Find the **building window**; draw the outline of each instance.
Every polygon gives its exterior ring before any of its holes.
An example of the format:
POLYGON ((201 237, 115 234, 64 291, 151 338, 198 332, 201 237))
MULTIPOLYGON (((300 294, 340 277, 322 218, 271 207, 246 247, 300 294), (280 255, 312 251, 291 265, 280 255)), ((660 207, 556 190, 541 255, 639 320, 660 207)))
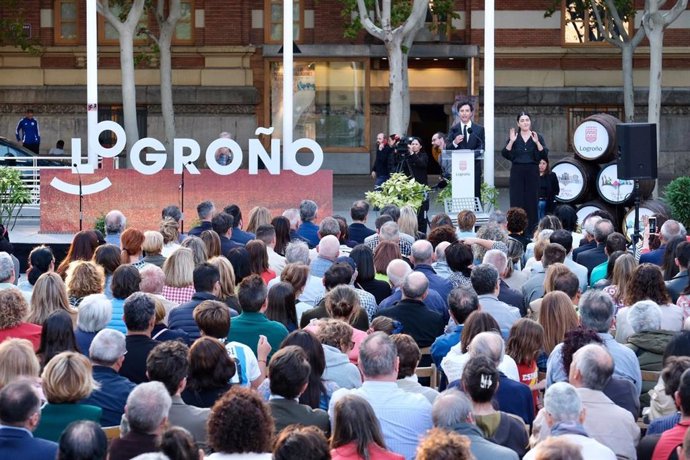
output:
MULTIPOLYGON (((605 43, 605 36, 601 34, 597 26, 597 22, 596 15, 592 9, 588 2, 566 0, 563 4, 563 36, 564 44, 569 45, 596 44, 605 43)), ((604 33, 609 33, 612 38, 616 39, 620 38, 620 33, 606 13, 602 10, 601 16, 604 23, 604 33), (608 25, 610 20, 611 26, 608 25)), ((631 23, 629 19, 625 24, 626 33, 630 33, 631 27, 631 23)))
MULTIPOLYGON (((119 35, 116 29, 107 21, 103 15, 98 15, 98 33, 99 43, 106 45, 115 45, 119 44, 119 35)), ((146 10, 143 11, 137 26, 137 30, 148 29, 148 14, 146 10)), ((139 33, 135 35, 134 45, 141 45, 145 44, 148 38, 145 33, 139 33)), ((109 5, 115 16, 120 16, 121 12, 121 6, 115 3, 109 5)))
MULTIPOLYGON (((265 40, 266 43, 282 43, 283 37, 283 0, 265 0, 264 20, 265 40)), ((300 42, 303 36, 303 10, 302 0, 293 0, 293 41, 300 42)))
POLYGON ((181 16, 176 25, 173 40, 173 44, 182 45, 193 44, 194 40, 194 1, 183 1, 180 2, 181 16))
POLYGON ((55 4, 55 23, 54 27, 55 37, 55 43, 65 45, 78 44, 79 40, 79 2, 76 0, 58 0, 55 4))
MULTIPOLYGON (((293 139, 308 138, 316 140, 323 148, 332 151, 353 151, 367 148, 367 132, 369 108, 367 85, 367 66, 365 61, 355 61, 340 60, 336 61, 294 61, 294 100, 293 104, 294 120, 293 139)), ((269 78, 267 82, 270 87, 267 92, 270 98, 270 123, 275 129, 273 138, 282 138, 282 113, 283 109, 282 90, 282 61, 269 62, 269 78)))

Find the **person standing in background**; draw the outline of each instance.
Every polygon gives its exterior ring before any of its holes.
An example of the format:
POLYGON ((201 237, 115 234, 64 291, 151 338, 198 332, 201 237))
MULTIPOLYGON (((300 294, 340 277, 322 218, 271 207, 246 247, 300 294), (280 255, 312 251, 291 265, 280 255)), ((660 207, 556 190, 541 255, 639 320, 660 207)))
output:
POLYGON ((541 134, 531 130, 531 115, 525 112, 521 112, 517 117, 518 133, 514 127, 509 130, 509 138, 502 152, 502 156, 512 163, 509 186, 510 207, 520 207, 526 211, 528 218, 528 224, 526 234, 531 234, 538 221, 539 181, 539 161, 548 158, 548 150, 541 134))
POLYGON ((16 140, 22 142, 23 146, 35 153, 39 155, 40 141, 39 125, 37 120, 32 117, 34 113, 32 109, 27 109, 26 116, 19 121, 16 130, 16 140))
MULTIPOLYGON (((391 146, 392 142, 387 140, 385 133, 378 133, 376 140, 376 144, 375 161, 372 167, 371 175, 375 182, 375 189, 379 189, 383 183, 384 183, 389 179, 393 169, 394 169, 394 148, 391 146)), ((394 138, 391 135, 391 140, 394 138)))
POLYGON ((552 214, 555 208, 556 197, 560 192, 560 188, 558 179, 555 173, 550 170, 550 166, 548 158, 542 158, 539 162, 539 174, 540 172, 539 184, 538 221, 548 214, 552 214))

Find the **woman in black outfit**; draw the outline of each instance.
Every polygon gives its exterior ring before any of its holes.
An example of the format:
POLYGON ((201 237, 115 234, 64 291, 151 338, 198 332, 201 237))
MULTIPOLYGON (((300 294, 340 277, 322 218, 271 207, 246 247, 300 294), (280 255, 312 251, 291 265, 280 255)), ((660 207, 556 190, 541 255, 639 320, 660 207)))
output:
POLYGON ((537 211, 539 195, 539 160, 548 158, 548 150, 541 134, 531 130, 531 116, 525 112, 521 112, 517 118, 519 132, 514 128, 510 128, 509 139, 502 152, 503 157, 512 162, 510 177, 510 206, 523 208, 528 216, 527 234, 531 233, 538 221, 538 215, 537 211))
MULTIPOLYGON (((414 178, 416 182, 424 185, 428 185, 427 165, 428 165, 428 155, 423 149, 421 141, 418 137, 409 137, 408 154, 404 156, 399 156, 398 170, 409 177, 414 178)), ((427 212, 429 208, 428 195, 424 200, 418 212, 418 231, 426 234, 427 228, 427 212)))
POLYGON ((553 214, 555 207, 555 198, 560 193, 560 189, 558 179, 555 173, 550 170, 549 160, 544 158, 539 161, 539 174, 540 172, 539 185, 538 220, 540 220, 547 214, 553 214))
POLYGON ((356 263, 358 276, 355 281, 355 286, 368 292, 375 297, 377 304, 379 304, 392 293, 390 285, 384 281, 375 279, 376 272, 374 266, 374 258, 373 251, 367 246, 363 244, 359 244, 352 249, 350 256, 356 263))

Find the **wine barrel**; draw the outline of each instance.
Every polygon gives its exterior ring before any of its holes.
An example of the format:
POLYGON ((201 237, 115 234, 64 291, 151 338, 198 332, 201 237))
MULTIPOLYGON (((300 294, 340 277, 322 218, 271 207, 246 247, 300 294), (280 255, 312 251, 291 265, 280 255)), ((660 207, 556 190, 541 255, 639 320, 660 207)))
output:
POLYGON ((576 155, 585 160, 600 163, 607 163, 617 159, 617 150, 616 125, 622 122, 614 116, 604 113, 599 113, 586 118, 575 130, 573 138, 573 144, 576 155))
POLYGON ((581 226, 583 225, 585 218, 593 212, 603 210, 609 213, 614 218, 613 225, 617 228, 618 222, 622 221, 622 214, 625 209, 621 206, 617 207, 598 199, 585 202, 580 205, 577 210, 578 222, 581 226))
MULTIPOLYGON (((616 205, 624 204, 629 205, 633 203, 634 199, 634 180, 624 180, 618 178, 618 172, 617 163, 615 162, 607 165, 602 168, 597 178, 596 186, 599 197, 608 203, 616 205)), ((639 180, 640 199, 644 200, 650 197, 655 187, 655 180, 639 180)))
MULTIPOLYGON (((667 219, 671 217, 671 212, 666 204, 658 200, 649 200, 641 203, 639 211, 639 232, 642 234, 644 227, 642 222, 643 216, 661 216, 667 219)), ((631 207, 625 214, 622 224, 622 232, 630 241, 634 232, 634 226, 635 208, 631 207)))
POLYGON ((556 198, 557 201, 570 204, 579 203, 594 197, 596 193, 596 185, 595 183, 599 168, 596 164, 583 161, 578 158, 566 158, 557 162, 551 169, 557 176, 559 183, 560 191, 556 198))

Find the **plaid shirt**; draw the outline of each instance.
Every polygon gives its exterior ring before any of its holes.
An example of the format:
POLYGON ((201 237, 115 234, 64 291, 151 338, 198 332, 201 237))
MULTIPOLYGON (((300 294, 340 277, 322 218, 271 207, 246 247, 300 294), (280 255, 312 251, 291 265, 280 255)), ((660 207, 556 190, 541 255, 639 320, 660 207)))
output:
MULTIPOLYGON (((403 238, 400 238, 399 243, 401 254, 405 256, 409 257, 411 253, 411 243, 403 238)), ((372 239, 364 242, 373 252, 380 242, 380 238, 378 234, 377 235, 373 235, 372 239)))
POLYGON ((188 286, 180 288, 165 285, 162 290, 162 296, 169 301, 179 305, 190 301, 192 297, 195 292, 193 285, 188 286))

